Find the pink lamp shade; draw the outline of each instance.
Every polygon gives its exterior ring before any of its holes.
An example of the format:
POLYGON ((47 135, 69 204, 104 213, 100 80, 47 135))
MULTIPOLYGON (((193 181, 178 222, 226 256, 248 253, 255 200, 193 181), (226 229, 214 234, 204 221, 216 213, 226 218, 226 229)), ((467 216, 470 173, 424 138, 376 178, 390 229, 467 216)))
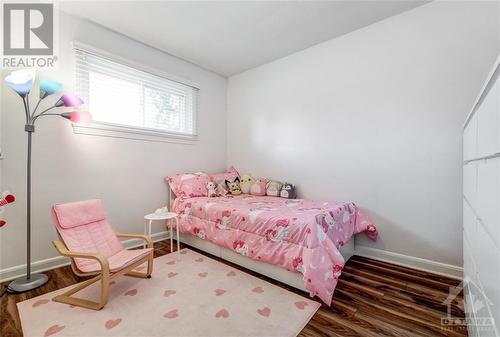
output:
POLYGON ((92 121, 92 117, 90 113, 89 112, 79 111, 72 111, 74 112, 70 112, 62 113, 61 116, 67 119, 76 124, 90 124, 92 121))
POLYGON ((61 98, 56 102, 55 106, 58 107, 63 107, 61 106, 68 107, 78 107, 82 105, 83 104, 83 100, 79 97, 69 92, 65 92, 61 98))

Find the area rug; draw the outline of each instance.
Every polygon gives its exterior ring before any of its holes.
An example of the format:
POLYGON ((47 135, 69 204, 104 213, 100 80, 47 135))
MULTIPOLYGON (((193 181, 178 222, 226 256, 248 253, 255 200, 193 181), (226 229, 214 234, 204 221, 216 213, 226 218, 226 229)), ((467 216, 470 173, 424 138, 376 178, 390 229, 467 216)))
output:
MULTIPOLYGON (((308 322, 321 304, 274 285, 188 249, 182 249, 179 260, 176 252, 154 259, 154 271, 151 279, 141 279, 124 276, 111 285, 109 302, 102 310, 95 311, 50 301, 54 296, 66 290, 62 289, 17 304, 25 337, 44 336, 234 336, 296 336, 308 322)), ((97 300, 99 295, 99 283, 94 285, 74 295, 97 300)))

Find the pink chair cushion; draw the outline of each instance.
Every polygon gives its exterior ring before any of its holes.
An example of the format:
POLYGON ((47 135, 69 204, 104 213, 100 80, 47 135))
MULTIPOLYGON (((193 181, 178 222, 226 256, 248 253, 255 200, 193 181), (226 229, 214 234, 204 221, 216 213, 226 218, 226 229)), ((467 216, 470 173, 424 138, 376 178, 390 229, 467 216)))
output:
MULTIPOLYGON (((56 228, 69 251, 87 253, 98 253, 108 258, 126 250, 115 234, 110 224, 107 222, 101 200, 90 200, 80 202, 56 205, 52 209, 52 213, 56 228), (70 213, 75 211, 76 215, 70 213)), ((83 271, 94 268, 90 267, 97 262, 95 260, 79 258, 74 259, 78 269, 83 271)))
MULTIPOLYGON (((120 270, 130 265, 144 257, 148 255, 152 250, 152 248, 148 248, 144 249, 128 250, 123 250, 109 257, 108 258, 109 266, 111 272, 115 272, 120 270)), ((89 260, 93 262, 77 268, 83 272, 93 272, 100 271, 101 267, 99 263, 95 260, 89 260)))
POLYGON ((79 226, 106 219, 106 215, 101 200, 97 199, 90 200, 70 203, 53 205, 53 209, 57 218, 59 226, 63 228, 70 228, 79 226))

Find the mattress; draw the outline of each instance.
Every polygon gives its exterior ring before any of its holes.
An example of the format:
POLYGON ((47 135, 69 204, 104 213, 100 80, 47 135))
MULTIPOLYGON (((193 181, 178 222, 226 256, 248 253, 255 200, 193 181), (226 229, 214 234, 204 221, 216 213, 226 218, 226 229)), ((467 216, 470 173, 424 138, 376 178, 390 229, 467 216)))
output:
POLYGON ((180 214, 179 226, 180 232, 192 234, 247 257, 301 273, 307 290, 314 296, 318 296, 321 300, 330 305, 335 287, 345 262, 338 249, 347 242, 356 234, 364 232, 374 241, 377 237, 376 227, 354 203, 336 202, 319 202, 303 199, 286 199, 277 197, 241 195, 241 196, 179 198, 174 201, 172 210, 180 214))

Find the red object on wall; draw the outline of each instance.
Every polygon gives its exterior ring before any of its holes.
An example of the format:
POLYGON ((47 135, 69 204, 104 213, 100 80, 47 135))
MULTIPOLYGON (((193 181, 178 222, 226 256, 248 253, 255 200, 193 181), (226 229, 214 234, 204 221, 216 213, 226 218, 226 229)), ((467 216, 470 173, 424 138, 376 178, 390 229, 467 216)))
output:
MULTIPOLYGON (((15 201, 15 196, 11 194, 7 194, 2 198, 0 198, 0 212, 2 211, 2 207, 15 201)), ((0 219, 0 228, 6 225, 6 221, 0 219)))

